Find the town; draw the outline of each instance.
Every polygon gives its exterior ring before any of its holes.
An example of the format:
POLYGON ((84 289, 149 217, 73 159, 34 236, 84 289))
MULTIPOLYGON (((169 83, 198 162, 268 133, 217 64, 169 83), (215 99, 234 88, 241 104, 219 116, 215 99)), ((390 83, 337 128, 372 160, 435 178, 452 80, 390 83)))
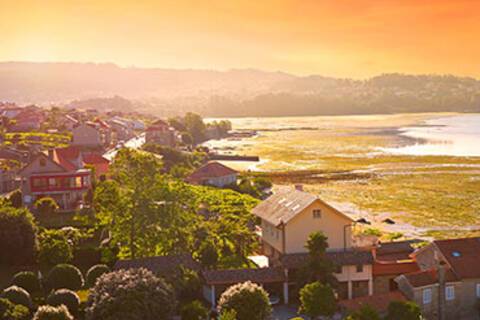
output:
POLYGON ((2 198, 0 216, 0 319, 44 319, 47 314, 57 314, 56 319, 228 319, 246 320, 319 318, 346 319, 478 319, 480 295, 480 237, 437 240, 415 239, 386 240, 371 229, 366 219, 356 219, 315 195, 305 191, 302 184, 275 185, 265 176, 230 168, 225 160, 256 160, 255 156, 218 154, 202 145, 205 141, 252 134, 233 131, 229 120, 206 122, 193 112, 167 120, 132 112, 101 112, 93 108, 81 109, 61 107, 18 106, 12 103, 1 103, 0 108, 2 134, 0 184, 2 198))

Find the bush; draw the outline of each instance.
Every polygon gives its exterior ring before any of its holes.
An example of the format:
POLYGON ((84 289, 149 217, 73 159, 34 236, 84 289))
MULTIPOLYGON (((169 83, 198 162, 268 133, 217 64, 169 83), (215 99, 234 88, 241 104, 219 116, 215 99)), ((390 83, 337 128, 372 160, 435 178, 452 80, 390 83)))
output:
POLYGON ((36 209, 40 215, 47 216, 55 213, 59 208, 58 204, 57 204, 53 198, 49 197, 45 197, 38 199, 34 204, 35 209, 36 209))
POLYGON ((37 248, 36 235, 36 228, 33 217, 29 211, 25 209, 18 209, 3 205, 0 208, 0 264, 7 265, 27 265, 35 261, 35 256, 37 248))
POLYGON ((203 320, 207 318, 208 312, 207 308, 205 308, 201 302, 197 300, 195 300, 186 305, 182 307, 181 312, 181 319, 184 320, 203 320))
POLYGON ((53 292, 49 295, 47 299, 47 303, 52 306, 57 306, 64 305, 68 308, 69 312, 73 315, 77 313, 80 305, 80 300, 77 294, 73 291, 66 289, 60 289, 53 292))
POLYGON ((271 309, 267 292, 261 287, 249 281, 248 282, 237 284, 230 287, 221 295, 218 308, 219 313, 222 314, 226 311, 233 310, 235 311, 237 320, 262 320, 267 319, 270 315, 272 310, 271 309))
POLYGON ((33 294, 37 293, 41 291, 41 284, 37 274, 33 272, 29 271, 25 271, 15 274, 12 280, 13 285, 15 285, 24 289, 31 294, 33 294))
POLYGON ((350 314, 346 319, 347 320, 379 320, 381 319, 379 314, 378 313, 375 309, 368 305, 363 305, 360 309, 350 314))
POLYGON ((335 313, 336 309, 336 299, 333 291, 329 285, 325 285, 319 282, 315 282, 310 284, 305 285, 300 291, 300 300, 301 304, 300 308, 300 312, 305 314, 313 318, 320 316, 331 316, 335 313))
POLYGON ((22 305, 16 305, 7 299, 1 298, 0 299, 0 319, 5 320, 29 320, 30 318, 30 313, 28 308, 22 305))
POLYGON ((175 309, 176 302, 173 290, 163 279, 157 277, 151 272, 145 269, 131 269, 129 270, 121 270, 102 275, 97 281, 95 285, 90 291, 86 313, 86 319, 91 320, 114 320, 119 319, 142 320, 162 320, 169 319, 175 309))
POLYGON ((86 285, 89 289, 90 288, 94 286, 98 278, 102 275, 109 272, 110 270, 108 266, 103 264, 99 264, 99 265, 92 266, 87 272, 86 277, 86 285))
POLYGON ((38 259, 40 264, 48 266, 53 266, 58 264, 67 263, 71 261, 73 257, 72 249, 70 244, 65 234, 61 230, 44 230, 39 236, 39 248, 38 259))
POLYGON ((84 284, 84 280, 81 271, 76 267, 72 265, 66 264, 59 264, 52 269, 47 276, 46 281, 46 285, 49 290, 62 289, 68 289, 76 291, 82 288, 84 284))
POLYGON ((33 318, 33 320, 74 320, 73 316, 68 311, 67 307, 63 306, 53 307, 55 306, 51 306, 45 305, 47 306, 40 306, 35 314, 33 318))
POLYGON ((22 305, 28 308, 32 308, 32 300, 29 293, 24 289, 17 286, 11 286, 2 291, 1 297, 7 299, 14 304, 22 305))

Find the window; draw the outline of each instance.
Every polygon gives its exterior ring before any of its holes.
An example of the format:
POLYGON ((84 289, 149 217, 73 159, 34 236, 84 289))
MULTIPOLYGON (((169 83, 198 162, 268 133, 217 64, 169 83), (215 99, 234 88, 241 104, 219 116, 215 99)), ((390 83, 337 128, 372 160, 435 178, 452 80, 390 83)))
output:
POLYGON ((363 265, 359 264, 360 265, 356 265, 356 272, 359 273, 363 272, 363 265))
POLYGON ((445 297, 447 301, 450 301, 455 299, 455 290, 454 286, 446 286, 445 289, 445 297))
POLYGON ((428 288, 423 290, 423 304, 430 304, 432 301, 432 289, 430 288, 428 288))
POLYGON ((479 299, 480 297, 480 283, 477 283, 476 286, 476 295, 479 299))
POLYGON ((319 209, 314 209, 313 212, 313 217, 314 219, 318 219, 321 218, 321 210, 319 209))

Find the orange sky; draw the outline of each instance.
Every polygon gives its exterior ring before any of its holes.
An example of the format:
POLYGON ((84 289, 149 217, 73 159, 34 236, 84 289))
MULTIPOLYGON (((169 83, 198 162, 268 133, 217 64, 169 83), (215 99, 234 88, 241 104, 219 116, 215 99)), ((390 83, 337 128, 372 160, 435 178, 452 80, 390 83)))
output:
POLYGON ((0 61, 50 61, 113 62, 122 66, 225 69, 236 68, 253 68, 284 71, 299 74, 317 74, 361 78, 385 72, 428 73, 448 73, 480 77, 480 1, 476 0, 215 0, 155 0, 0 0, 0 61))

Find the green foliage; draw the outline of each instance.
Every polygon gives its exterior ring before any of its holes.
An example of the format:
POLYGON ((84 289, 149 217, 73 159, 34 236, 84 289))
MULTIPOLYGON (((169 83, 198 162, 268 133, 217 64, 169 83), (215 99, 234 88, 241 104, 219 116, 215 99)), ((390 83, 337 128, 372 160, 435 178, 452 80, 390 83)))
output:
POLYGON ((10 300, 4 298, 0 298, 0 319, 5 320, 30 320, 30 312, 28 308, 22 305, 12 303, 10 300))
POLYGON ((377 311, 373 308, 368 305, 363 305, 360 309, 350 314, 346 319, 347 320, 380 320, 381 318, 377 311))
POLYGON ((172 286, 175 290, 176 296, 180 304, 184 304, 202 298, 201 289, 202 291, 202 281, 196 271, 180 266, 177 270, 173 276, 168 279, 172 286))
POLYGON ((0 208, 0 264, 9 265, 28 265, 34 261, 37 248, 36 231, 37 231, 33 216, 31 214, 27 209, 17 209, 4 204, 0 208))
POLYGON ((65 305, 68 309, 71 314, 73 315, 77 314, 80 304, 80 300, 77 294, 73 291, 66 289, 59 289, 54 291, 47 297, 47 301, 48 305, 55 306, 65 305))
POLYGON ((87 272, 86 275, 86 286, 89 288, 93 287, 100 276, 106 273, 110 272, 110 268, 106 265, 102 264, 92 266, 87 272))
POLYGON ((362 230, 361 234, 363 235, 370 236, 374 236, 381 237, 382 235, 382 231, 381 231, 377 228, 367 228, 363 230, 362 230))
POLYGON ((54 214, 59 208, 58 204, 57 204, 53 198, 49 197, 44 197, 35 201, 34 206, 40 215, 44 216, 48 216, 54 214))
POLYGON ((173 290, 163 279, 157 277, 151 272, 145 269, 131 269, 129 270, 121 270, 102 275, 91 290, 86 311, 86 319, 91 320, 114 320, 121 319, 144 320, 165 320, 170 318, 175 309, 176 302, 173 290))
POLYGON ((46 305, 42 306, 40 306, 34 316, 33 320, 74 320, 74 318, 69 312, 66 306, 59 306, 57 307, 46 305))
POLYGON ((336 285, 336 279, 333 274, 335 267, 331 260, 326 257, 326 251, 328 248, 328 238, 321 232, 314 232, 309 237, 306 244, 306 247, 309 252, 309 256, 306 265, 301 268, 298 273, 298 286, 300 287, 308 283, 318 281, 322 283, 326 283, 332 285, 336 285))
POLYGON ((71 133, 64 133, 60 134, 56 133, 30 132, 22 132, 20 133, 9 133, 5 134, 6 143, 7 142, 24 145, 26 146, 31 145, 38 145, 45 149, 50 148, 66 147, 69 145, 71 138, 71 133))
POLYGON ((71 245, 65 233, 60 230, 51 229, 47 229, 42 231, 39 235, 39 246, 38 259, 41 264, 47 266, 53 266, 58 264, 67 263, 71 261, 73 257, 73 250, 71 245))
POLYGON ((11 302, 15 304, 22 305, 28 308, 32 308, 32 300, 29 293, 24 289, 17 286, 11 286, 5 289, 4 289, 1 295, 1 298, 7 299, 11 302))
POLYGON ((205 241, 203 242, 202 242, 198 251, 197 257, 200 262, 202 266, 208 269, 214 268, 218 263, 219 257, 219 253, 215 244, 210 241, 205 241))
POLYGON ((186 152, 182 151, 166 146, 155 144, 150 143, 142 146, 143 150, 157 154, 162 156, 162 160, 165 168, 170 171, 175 167, 182 167, 190 171, 200 166, 204 162, 206 158, 206 154, 202 152, 197 151, 193 152, 186 152))
POLYGON ((202 320, 206 319, 208 314, 208 310, 200 301, 196 300, 184 305, 181 309, 181 319, 184 320, 202 320))
POLYGON ((419 306, 415 302, 409 301, 393 301, 389 304, 386 319, 391 320, 418 320, 422 319, 421 310, 419 306))
POLYGON ((48 274, 46 280, 46 287, 50 290, 55 289, 68 289, 76 291, 81 289, 84 285, 84 281, 83 276, 80 270, 76 267, 72 265, 68 264, 59 264, 54 267, 48 274))
POLYGON ((194 144, 197 144, 202 142, 205 141, 206 126, 205 125, 202 118, 197 114, 188 112, 190 113, 185 114, 184 118, 183 119, 183 123, 185 126, 187 132, 189 132, 193 139, 194 144))
POLYGON ((236 313, 236 311, 232 309, 233 310, 225 310, 219 314, 218 320, 237 320, 236 313))
POLYGON ((304 286, 300 291, 300 303, 301 303, 299 312, 307 315, 313 318, 320 316, 332 316, 335 312, 337 308, 336 299, 334 293, 332 289, 329 285, 325 285, 319 282, 314 282, 304 286))
POLYGON ((261 287, 256 284, 250 282, 246 282, 231 286, 222 294, 219 301, 218 310, 221 315, 224 311, 233 310, 236 312, 236 320, 266 320, 270 315, 272 310, 269 301, 267 292, 261 287))
POLYGON ((20 287, 24 289, 32 295, 41 291, 41 284, 37 274, 33 272, 29 271, 23 271, 14 275, 12 282, 13 285, 20 287))
POLYGON ((23 205, 23 195, 20 189, 17 189, 11 193, 9 197, 9 200, 13 208, 21 208, 23 205))

